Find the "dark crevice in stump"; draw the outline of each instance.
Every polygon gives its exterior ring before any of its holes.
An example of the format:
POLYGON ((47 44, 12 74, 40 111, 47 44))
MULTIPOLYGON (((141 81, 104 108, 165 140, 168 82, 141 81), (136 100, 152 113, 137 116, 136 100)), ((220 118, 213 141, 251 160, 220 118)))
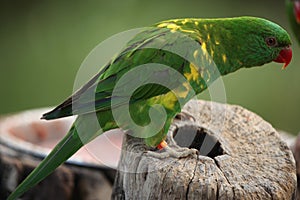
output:
POLYGON ((142 139, 134 138, 129 135, 124 136, 122 152, 114 185, 112 199, 225 199, 295 199, 296 189, 296 175, 294 158, 286 143, 282 141, 279 135, 271 125, 255 114, 241 107, 202 101, 191 101, 183 108, 183 112, 190 114, 196 120, 175 120, 170 129, 167 139, 171 148, 178 146, 200 149, 200 155, 196 158, 192 156, 178 159, 169 157, 165 159, 158 159, 147 154, 148 149, 144 144, 142 139))
POLYGON ((193 148, 198 150, 200 155, 207 156, 211 158, 225 154, 220 142, 207 130, 205 128, 197 126, 196 124, 193 125, 188 125, 176 128, 173 133, 174 134, 170 137, 173 137, 177 145, 181 146, 179 147, 184 147, 193 148))
POLYGON ((188 198, 188 196, 190 192, 190 187, 191 189, 190 184, 192 184, 194 178, 196 173, 195 173, 197 169, 197 164, 196 162, 195 167, 192 174, 193 174, 189 182, 188 181, 186 196, 185 194, 187 200, 188 198))

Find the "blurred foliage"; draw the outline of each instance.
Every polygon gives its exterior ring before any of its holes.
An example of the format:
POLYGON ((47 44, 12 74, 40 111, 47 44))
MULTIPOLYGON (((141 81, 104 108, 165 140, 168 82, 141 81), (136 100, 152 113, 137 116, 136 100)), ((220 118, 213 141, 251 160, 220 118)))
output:
MULTIPOLYGON (((26 1, 15 0, 0 2, 0 89, 1 93, 0 104, 0 113, 3 114, 33 108, 56 105, 72 93, 74 80, 81 63, 90 51, 98 44, 113 34, 133 28, 146 26, 165 19, 191 17, 226 17, 247 15, 264 17, 278 23, 291 32, 285 12, 284 0, 247 1, 229 0, 222 1, 210 0, 167 0, 163 1, 159 0, 146 1, 142 0, 110 1, 106 0, 94 1, 61 1, 57 0, 47 1, 30 0, 26 1)), ((285 71, 281 71, 281 65, 272 63, 262 68, 244 69, 225 77, 224 81, 228 103, 241 105, 257 113, 276 127, 296 134, 300 129, 300 79, 299 56, 300 50, 293 36, 294 44, 294 58, 290 66, 285 71)), ((199 97, 209 98, 208 92, 199 97)))

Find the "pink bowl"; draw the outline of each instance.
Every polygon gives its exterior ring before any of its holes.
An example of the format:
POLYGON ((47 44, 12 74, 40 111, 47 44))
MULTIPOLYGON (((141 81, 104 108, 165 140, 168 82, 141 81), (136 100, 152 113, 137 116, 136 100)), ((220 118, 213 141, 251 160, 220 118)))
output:
MULTIPOLYGON (((66 134, 76 117, 69 117, 50 121, 40 120, 41 115, 52 108, 42 108, 38 109, 30 110, 8 116, 2 117, 0 121, 0 142, 6 146, 21 152, 42 158, 46 156, 60 139, 66 134)), ((105 133, 86 145, 70 158, 67 162, 71 164, 92 167, 105 167, 116 168, 120 157, 123 135, 121 130, 117 129, 105 133)))

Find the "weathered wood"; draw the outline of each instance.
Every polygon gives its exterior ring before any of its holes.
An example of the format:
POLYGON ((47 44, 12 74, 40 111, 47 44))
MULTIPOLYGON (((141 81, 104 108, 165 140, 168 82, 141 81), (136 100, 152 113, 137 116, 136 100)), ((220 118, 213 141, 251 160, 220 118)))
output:
MULTIPOLYGON (((291 142, 290 145, 291 148, 296 162, 296 173, 299 181, 300 173, 300 134, 297 134, 299 135, 295 138, 294 142, 291 142)), ((298 181, 297 190, 297 200, 300 200, 300 185, 298 181)))
POLYGON ((142 139, 132 137, 128 135, 124 136, 123 148, 114 185, 112 199, 238 199, 295 199, 296 189, 296 177, 295 162, 292 154, 286 143, 281 140, 279 135, 271 125, 255 114, 241 107, 201 101, 191 101, 182 110, 194 116, 196 121, 175 121, 168 135, 168 142, 173 146, 173 135, 177 142, 184 146, 200 148, 199 158, 189 157, 178 159, 172 158, 158 159, 148 155, 147 148, 144 144, 142 139))
MULTIPOLYGON (((64 200, 68 199, 85 200, 105 200, 110 198, 112 191, 112 182, 108 179, 113 179, 114 175, 112 171, 115 170, 107 170, 109 171, 93 168, 87 168, 79 166, 74 166, 65 164, 60 167, 35 187, 24 194, 21 200, 32 200, 36 199, 51 200, 64 200)), ((26 176, 38 165, 41 160, 23 152, 19 152, 0 144, 0 199, 6 199, 7 197, 26 176)))

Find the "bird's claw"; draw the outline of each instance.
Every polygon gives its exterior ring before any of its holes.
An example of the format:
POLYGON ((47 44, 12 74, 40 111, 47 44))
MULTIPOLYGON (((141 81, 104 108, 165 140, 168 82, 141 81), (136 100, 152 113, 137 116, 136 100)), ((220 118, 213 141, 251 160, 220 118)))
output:
POLYGON ((148 155, 152 157, 154 157, 160 159, 164 159, 169 157, 178 158, 183 158, 191 156, 194 158, 197 158, 198 156, 198 150, 194 149, 190 149, 185 147, 186 148, 177 148, 175 149, 168 146, 163 149, 158 151, 148 151, 147 154, 148 155), (163 151, 165 152, 162 152, 163 151))

